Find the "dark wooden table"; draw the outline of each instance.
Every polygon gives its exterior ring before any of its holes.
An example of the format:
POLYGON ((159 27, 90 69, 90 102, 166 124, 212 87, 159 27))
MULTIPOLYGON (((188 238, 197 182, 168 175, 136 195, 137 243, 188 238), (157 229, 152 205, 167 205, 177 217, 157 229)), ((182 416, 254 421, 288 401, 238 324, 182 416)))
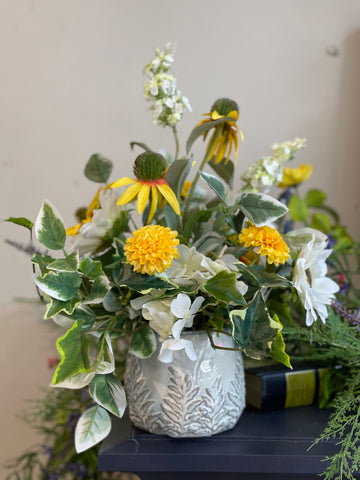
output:
POLYGON ((324 430, 330 412, 312 407, 300 407, 268 412, 258 412, 246 410, 235 427, 230 431, 219 434, 209 438, 177 439, 149 434, 133 427, 128 418, 114 422, 112 432, 102 445, 98 459, 98 470, 136 473, 143 480, 260 480, 318 480, 317 474, 323 472, 328 462, 322 461, 326 455, 332 456, 338 449, 335 441, 323 442, 308 450, 314 439, 324 430))

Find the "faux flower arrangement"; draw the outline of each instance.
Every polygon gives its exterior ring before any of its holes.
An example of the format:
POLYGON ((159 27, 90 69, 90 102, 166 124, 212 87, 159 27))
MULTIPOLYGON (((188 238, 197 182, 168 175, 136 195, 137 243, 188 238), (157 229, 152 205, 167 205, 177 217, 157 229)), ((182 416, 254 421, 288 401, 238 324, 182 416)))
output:
MULTIPOLYGON (((172 130, 175 141, 174 157, 155 152, 142 143, 132 142, 131 146, 143 150, 134 161, 134 177, 111 180, 112 162, 98 154, 92 156, 85 167, 85 174, 88 179, 101 184, 89 206, 78 210, 78 225, 66 229, 60 214, 48 200, 44 201, 35 223, 22 217, 8 220, 33 230, 41 246, 32 258, 35 284, 48 304, 44 319, 52 319, 66 331, 56 342, 61 357, 52 380, 53 386, 74 389, 87 388, 95 404, 81 414, 76 428, 75 441, 77 452, 83 452, 105 438, 111 430, 111 414, 121 417, 126 407, 126 394, 118 375, 115 352, 125 341, 131 354, 144 358, 154 354, 157 342, 161 343, 159 362, 171 363, 178 350, 184 350, 190 359, 195 360, 196 356, 191 340, 182 333, 188 330, 205 330, 209 335, 209 348, 225 348, 214 344, 211 333, 222 332, 232 336, 239 350, 252 359, 272 358, 290 367, 290 361, 282 335, 284 311, 288 302, 301 303, 305 324, 310 327, 317 321, 326 322, 330 305, 340 286, 327 276, 328 236, 313 226, 295 229, 291 220, 301 220, 301 200, 297 197, 287 206, 291 191, 311 174, 311 166, 290 167, 286 166, 306 144, 303 139, 274 144, 270 155, 251 165, 241 177, 242 187, 233 189, 235 164, 243 135, 238 126, 239 108, 235 101, 225 98, 218 99, 190 133, 184 156, 180 157, 177 127, 185 110, 190 110, 189 101, 177 90, 176 79, 168 73, 173 60, 173 46, 169 44, 145 67, 146 82, 144 91, 155 123, 172 130), (202 139, 205 143, 204 157, 200 161, 192 156, 193 143, 202 139), (280 188, 278 199, 268 193, 271 186, 280 188)), ((321 191, 312 191, 309 203, 320 205, 322 201, 321 191)), ((338 231, 338 240, 346 241, 345 235, 338 231)))

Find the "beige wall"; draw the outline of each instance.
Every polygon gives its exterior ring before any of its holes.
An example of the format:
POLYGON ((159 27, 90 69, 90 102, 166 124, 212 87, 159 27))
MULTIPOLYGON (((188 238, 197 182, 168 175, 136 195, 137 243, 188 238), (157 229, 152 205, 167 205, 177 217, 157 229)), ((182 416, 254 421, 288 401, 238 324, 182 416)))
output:
MULTIPOLYGON (((297 162, 313 163, 314 173, 307 186, 325 189, 333 206, 337 208, 353 235, 360 238, 358 185, 360 166, 360 1, 355 0, 230 0, 223 2, 212 0, 60 0, 1 0, 0 5, 0 196, 0 218, 22 215, 34 220, 44 197, 50 199, 61 212, 68 226, 73 222, 73 210, 88 202, 95 187, 82 176, 83 167, 92 153, 99 152, 115 161, 115 177, 130 174, 134 156, 129 147, 129 140, 143 141, 155 149, 174 147, 170 133, 153 125, 142 94, 143 83, 142 68, 152 56, 154 48, 171 40, 177 43, 175 70, 180 90, 190 99, 194 112, 186 115, 180 127, 180 136, 183 142, 191 128, 217 97, 229 96, 237 100, 241 108, 240 125, 246 140, 239 150, 238 177, 247 165, 268 152, 271 143, 299 136, 308 138, 308 149, 299 156, 297 162)), ((8 357, 2 362, 2 373, 7 383, 27 382, 18 394, 25 398, 29 396, 28 343, 20 348, 24 335, 21 308, 11 306, 13 296, 34 296, 30 269, 26 257, 2 242, 6 238, 27 241, 27 235, 16 226, 2 223, 0 227, 0 259, 2 270, 0 301, 3 306, 2 323, 2 342, 7 344, 8 357), (11 361, 12 354, 21 360, 15 366, 11 361)), ((44 352, 40 351, 32 358, 32 370, 43 370, 44 352)), ((46 373, 30 383, 49 383, 46 373)), ((34 339, 43 328, 34 318, 34 339)), ((6 415, 10 407, 4 406, 1 414, 6 415)))

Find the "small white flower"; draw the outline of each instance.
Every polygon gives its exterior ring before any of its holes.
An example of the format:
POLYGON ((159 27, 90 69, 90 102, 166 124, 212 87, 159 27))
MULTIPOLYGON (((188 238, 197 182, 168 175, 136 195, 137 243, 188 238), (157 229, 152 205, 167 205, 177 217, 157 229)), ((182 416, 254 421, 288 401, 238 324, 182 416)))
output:
POLYGON ((311 326, 317 319, 318 315, 324 324, 328 315, 326 305, 330 305, 334 298, 334 294, 339 290, 339 286, 331 279, 326 277, 327 269, 326 260, 332 252, 326 248, 326 241, 316 243, 316 239, 315 235, 301 250, 299 254, 295 265, 293 281, 300 299, 306 310, 306 325, 311 326))
POLYGON ((166 363, 171 363, 173 359, 173 352, 180 350, 185 350, 186 355, 188 356, 190 360, 195 361, 197 358, 192 342, 190 340, 180 339, 168 339, 163 342, 158 358, 161 362, 166 363))
POLYGON ((154 299, 153 295, 149 294, 137 298, 131 301, 131 307, 137 310, 142 309, 142 315, 144 319, 149 320, 149 325, 154 331, 158 333, 161 341, 168 337, 171 333, 176 318, 172 313, 170 307, 172 300, 171 298, 167 299, 154 299))
POLYGON ((192 360, 196 360, 196 355, 191 341, 180 338, 183 328, 188 328, 192 327, 194 317, 200 308, 204 300, 202 296, 196 298, 192 304, 189 296, 185 294, 181 293, 171 302, 171 311, 173 315, 179 319, 174 324, 172 328, 172 334, 173 338, 166 339, 163 343, 159 355, 159 360, 165 363, 170 363, 173 359, 173 351, 181 350, 184 349, 188 357, 192 360))

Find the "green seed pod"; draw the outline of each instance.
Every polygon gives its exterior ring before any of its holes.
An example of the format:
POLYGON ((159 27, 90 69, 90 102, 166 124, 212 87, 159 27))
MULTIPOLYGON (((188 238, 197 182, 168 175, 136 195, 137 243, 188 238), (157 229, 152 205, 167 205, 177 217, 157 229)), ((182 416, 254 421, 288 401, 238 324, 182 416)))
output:
POLYGON ((164 157, 160 154, 153 152, 144 152, 137 157, 135 161, 133 170, 137 180, 142 180, 146 181, 151 180, 157 180, 163 177, 167 168, 167 163, 164 157))
POLYGON ((219 115, 226 116, 232 111, 236 111, 239 112, 239 108, 236 102, 230 99, 226 98, 221 98, 217 100, 216 100, 212 107, 211 108, 211 112, 212 112, 216 111, 219 115))

